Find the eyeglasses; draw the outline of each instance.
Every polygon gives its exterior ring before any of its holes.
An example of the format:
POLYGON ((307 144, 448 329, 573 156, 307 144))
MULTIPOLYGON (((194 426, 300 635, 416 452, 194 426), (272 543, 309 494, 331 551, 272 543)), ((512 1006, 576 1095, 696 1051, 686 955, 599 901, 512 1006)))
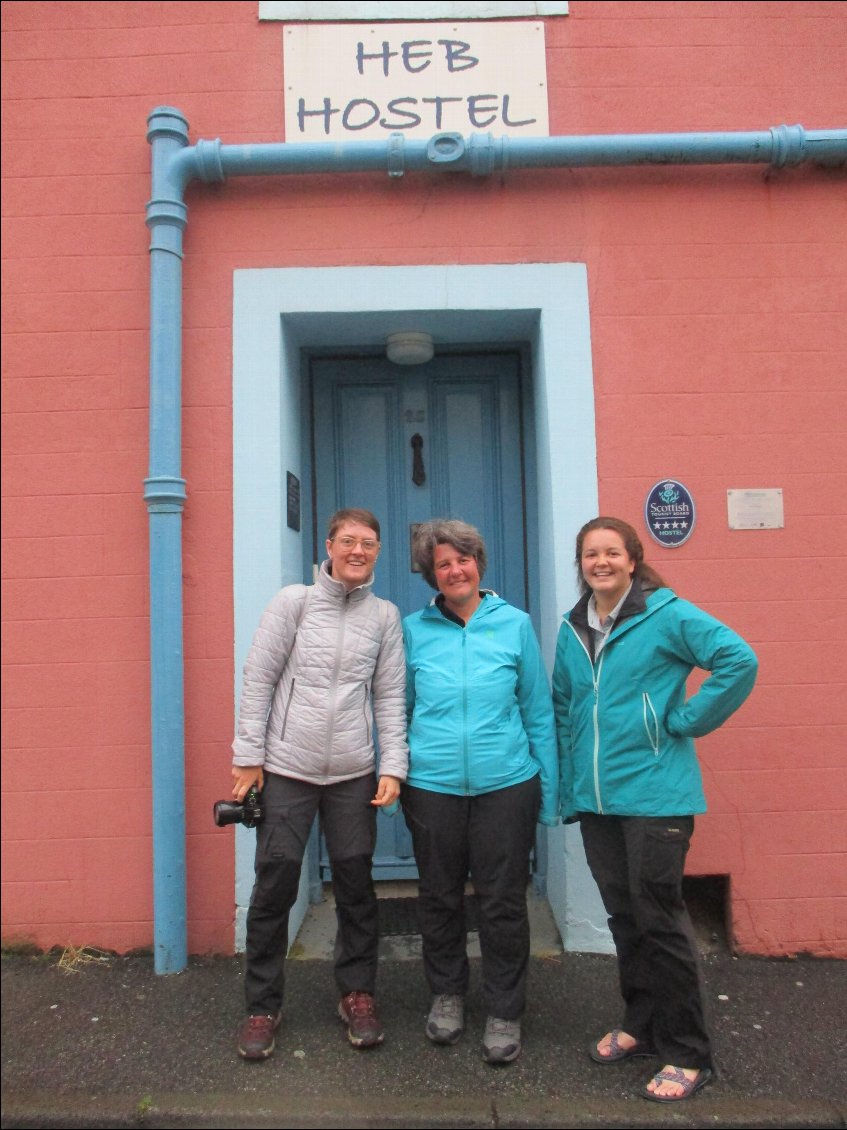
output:
POLYGON ((335 542, 344 550, 351 550, 357 546, 361 546, 362 550, 367 553, 373 553, 378 549, 380 544, 377 540, 371 539, 359 539, 349 536, 339 536, 330 540, 335 542))

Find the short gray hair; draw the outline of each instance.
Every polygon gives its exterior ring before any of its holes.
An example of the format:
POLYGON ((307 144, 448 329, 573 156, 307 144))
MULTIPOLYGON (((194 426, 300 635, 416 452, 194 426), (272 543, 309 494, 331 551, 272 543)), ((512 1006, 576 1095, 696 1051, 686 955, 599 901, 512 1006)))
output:
POLYGON ((432 589, 438 589, 434 571, 434 556, 437 545, 448 544, 461 554, 474 557, 481 580, 487 567, 487 555, 484 540, 478 530, 473 526, 463 521, 455 519, 433 519, 427 522, 420 524, 414 535, 413 546, 413 556, 415 564, 432 589))

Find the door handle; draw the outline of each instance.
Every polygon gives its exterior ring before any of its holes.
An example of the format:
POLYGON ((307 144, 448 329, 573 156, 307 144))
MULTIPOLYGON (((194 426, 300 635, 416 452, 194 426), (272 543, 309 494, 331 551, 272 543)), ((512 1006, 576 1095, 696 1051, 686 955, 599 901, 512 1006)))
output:
POLYGON ((415 433, 411 438, 411 446, 413 450, 412 480, 414 484, 420 486, 426 481, 426 475, 424 467, 422 451, 423 447, 423 438, 419 433, 415 433))

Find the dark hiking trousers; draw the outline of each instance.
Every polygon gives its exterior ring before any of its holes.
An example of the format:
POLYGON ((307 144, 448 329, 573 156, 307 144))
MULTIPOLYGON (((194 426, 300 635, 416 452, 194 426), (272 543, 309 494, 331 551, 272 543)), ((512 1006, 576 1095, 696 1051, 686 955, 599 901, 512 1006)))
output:
POLYGON ((370 803, 376 792, 375 773, 325 787, 267 772, 262 797, 264 818, 257 828, 255 882, 247 917, 245 988, 247 1014, 275 1015, 282 1005, 289 913, 298 895, 302 860, 314 818, 319 813, 332 868, 338 926, 335 954, 335 980, 342 997, 353 991, 375 992, 378 947, 377 902, 370 873, 376 837, 376 810, 370 803))

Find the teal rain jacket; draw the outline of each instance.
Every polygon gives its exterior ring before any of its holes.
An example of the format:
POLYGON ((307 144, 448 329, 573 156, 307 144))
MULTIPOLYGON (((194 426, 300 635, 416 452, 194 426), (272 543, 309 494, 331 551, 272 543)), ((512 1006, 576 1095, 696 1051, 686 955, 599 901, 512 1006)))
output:
POLYGON ((519 784, 540 773, 542 798, 539 821, 554 827, 558 822, 558 764, 553 713, 547 674, 529 616, 489 591, 465 627, 445 617, 434 602, 402 621, 407 665, 407 713, 409 724, 410 763, 407 784, 440 793, 473 796, 519 784))
POLYGON ((675 816, 705 812, 706 804, 693 739, 715 730, 744 702, 754 685, 758 663, 753 650, 734 631, 665 587, 644 596, 637 581, 595 663, 588 649, 587 594, 566 616, 559 633, 553 677, 553 697, 560 757, 561 816, 567 820, 580 812, 625 816, 675 816), (698 691, 686 701, 686 680, 695 667, 712 672, 698 691))

